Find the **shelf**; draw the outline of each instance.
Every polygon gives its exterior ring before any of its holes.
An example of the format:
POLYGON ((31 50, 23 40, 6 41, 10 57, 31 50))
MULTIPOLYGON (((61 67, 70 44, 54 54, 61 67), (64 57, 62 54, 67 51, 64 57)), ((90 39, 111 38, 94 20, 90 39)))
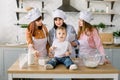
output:
MULTIPOLYGON (((25 9, 21 9, 17 8, 18 9, 14 12, 16 12, 17 20, 19 20, 19 14, 21 13, 25 14, 29 12, 25 9)), ((46 10, 41 10, 42 16, 44 16, 44 13, 46 13, 46 10)), ((44 17, 42 17, 43 18, 44 20, 44 17)))
POLYGON ((19 7, 16 11, 16 12, 21 13, 26 13, 29 12, 25 9, 19 9, 19 7))
POLYGON ((90 2, 111 2, 111 8, 112 10, 115 2, 116 1, 118 0, 87 0, 87 8, 89 8, 90 4, 90 2))
POLYGON ((111 20, 110 20, 112 23, 113 19, 113 18, 116 13, 110 12, 109 13, 103 12, 92 12, 93 14, 102 15, 111 15, 111 20))
MULTIPOLYGON (((23 0, 16 0, 17 6, 16 14, 17 18, 18 21, 19 19, 19 14, 22 13, 27 13, 29 11, 27 10, 23 7, 23 2, 24 4, 23 0)), ((45 14, 46 10, 44 10, 44 1, 42 1, 42 5, 41 6, 42 8, 41 9, 42 19, 44 19, 44 12, 45 14)))
POLYGON ((99 3, 104 2, 111 2, 111 11, 113 12, 106 13, 105 11, 103 12, 93 12, 93 14, 108 15, 111 15, 111 20, 110 20, 112 23, 113 19, 113 18, 115 14, 112 10, 115 2, 116 1, 118 0, 86 0, 87 2, 87 8, 91 7, 90 6, 90 2, 97 2, 97 3, 101 2, 99 3))

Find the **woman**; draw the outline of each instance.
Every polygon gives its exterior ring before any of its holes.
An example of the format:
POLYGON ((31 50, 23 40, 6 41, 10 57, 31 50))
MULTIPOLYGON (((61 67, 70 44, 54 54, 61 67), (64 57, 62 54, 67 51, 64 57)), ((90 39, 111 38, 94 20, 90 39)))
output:
POLYGON ((105 63, 103 62, 108 63, 108 61, 105 57, 105 54, 103 46, 98 32, 96 28, 91 25, 90 22, 92 19, 92 14, 90 12, 84 11, 82 12, 80 12, 79 21, 78 25, 79 23, 78 33, 78 38, 77 36, 79 43, 80 41, 80 45, 79 50, 80 56, 83 56, 85 54, 90 54, 91 55, 97 52, 95 51, 98 50, 98 52, 103 56, 102 60, 103 59, 100 64, 102 65, 103 64, 105 63))
POLYGON ((33 9, 28 13, 27 18, 30 22, 26 31, 26 38, 28 46, 28 48, 31 48, 34 52, 35 53, 34 56, 37 57, 46 57, 47 55, 47 46, 48 44, 47 43, 48 31, 46 27, 42 22, 42 17, 40 12, 38 8, 35 8, 33 9))
POLYGON ((55 10, 53 13, 54 22, 54 26, 49 32, 49 43, 51 47, 52 44, 54 39, 55 40, 56 39, 56 35, 54 34, 56 34, 56 30, 57 28, 62 26, 65 27, 66 31, 67 29, 67 35, 66 40, 68 40, 71 44, 73 48, 73 50, 71 56, 72 57, 76 56, 75 55, 75 52, 74 47, 78 45, 75 43, 76 38, 77 38, 75 29, 72 27, 74 26, 68 25, 64 22, 66 18, 65 12, 64 12, 61 10, 55 10))

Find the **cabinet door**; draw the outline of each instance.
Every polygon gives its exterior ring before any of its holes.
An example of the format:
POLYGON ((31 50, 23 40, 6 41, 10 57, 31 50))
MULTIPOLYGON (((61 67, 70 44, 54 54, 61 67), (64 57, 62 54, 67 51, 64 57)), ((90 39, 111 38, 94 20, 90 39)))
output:
POLYGON ((112 64, 113 63, 112 54, 112 49, 105 49, 105 53, 107 57, 108 55, 108 59, 111 63, 112 64))
POLYGON ((113 64, 116 68, 120 70, 120 49, 113 49, 113 64))
POLYGON ((3 48, 0 48, 0 80, 3 80, 3 48))
POLYGON ((24 48, 4 48, 4 76, 5 74, 4 78, 5 76, 4 80, 7 80, 8 76, 7 78, 7 71, 10 66, 16 61, 21 53, 26 53, 28 51, 24 48))

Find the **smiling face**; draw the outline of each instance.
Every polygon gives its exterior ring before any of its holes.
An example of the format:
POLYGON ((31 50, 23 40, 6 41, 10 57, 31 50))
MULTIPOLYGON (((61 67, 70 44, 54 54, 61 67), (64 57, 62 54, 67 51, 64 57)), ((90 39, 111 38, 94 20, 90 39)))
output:
POLYGON ((64 27, 59 27, 61 28, 57 28, 56 34, 57 38, 60 42, 64 41, 67 35, 66 30, 64 27))
POLYGON ((58 17, 54 19, 54 22, 57 27, 61 27, 63 24, 64 20, 62 18, 58 18, 58 17))

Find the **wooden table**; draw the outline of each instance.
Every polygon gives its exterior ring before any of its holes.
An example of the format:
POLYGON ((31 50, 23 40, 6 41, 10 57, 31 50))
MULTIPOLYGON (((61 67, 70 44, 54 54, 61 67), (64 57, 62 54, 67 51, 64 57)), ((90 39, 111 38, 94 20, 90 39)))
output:
POLYGON ((70 70, 66 69, 64 65, 60 65, 54 69, 52 70, 45 70, 43 66, 38 65, 34 65, 27 67, 29 68, 24 69, 20 69, 19 67, 19 63, 17 60, 8 70, 8 80, 12 80, 14 78, 94 78, 92 79, 97 78, 113 78, 113 80, 118 80, 119 70, 115 69, 111 64, 104 65, 102 66, 98 66, 98 67, 93 69, 89 68, 86 67, 81 64, 79 64, 79 69, 77 70, 70 70))

